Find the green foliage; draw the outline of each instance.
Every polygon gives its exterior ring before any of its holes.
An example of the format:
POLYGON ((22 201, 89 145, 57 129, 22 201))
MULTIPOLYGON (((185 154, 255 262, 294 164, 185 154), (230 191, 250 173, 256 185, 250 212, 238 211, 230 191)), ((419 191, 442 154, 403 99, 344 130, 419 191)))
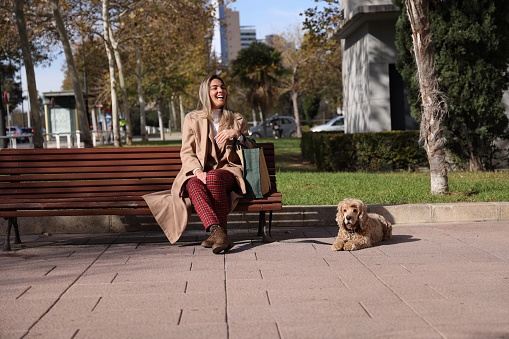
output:
POLYGON ((275 96, 275 85, 281 75, 282 77, 284 71, 282 66, 281 53, 274 48, 264 43, 258 42, 253 42, 246 48, 240 50, 236 58, 232 61, 231 68, 232 77, 238 80, 242 86, 248 90, 246 96, 252 107, 256 109, 261 108, 264 113, 270 106, 275 96))
POLYGON ((335 133, 304 133, 301 142, 302 155, 304 159, 315 164, 317 169, 325 171, 366 171, 370 172, 401 169, 408 170, 414 170, 419 167, 428 165, 425 151, 418 143, 418 131, 393 131, 386 132, 351 134, 335 133))
MULTIPOLYGON (((443 123, 447 140, 446 147, 451 150, 456 157, 464 161, 483 162, 484 168, 489 168, 495 152, 493 141, 507 136, 509 122, 502 104, 502 97, 509 84, 509 74, 507 70, 509 62, 509 26, 505 18, 509 10, 509 2, 505 0, 451 0, 430 5, 430 18, 435 54, 435 70, 440 80, 440 88, 446 95, 449 111, 443 123)), ((412 117, 420 119, 420 104, 418 82, 416 76, 416 68, 412 53, 411 29, 402 0, 393 0, 403 10, 397 24, 396 43, 400 53, 396 65, 403 78, 409 94, 409 100, 412 106, 412 117)))
POLYGON ((319 96, 315 94, 306 93, 302 95, 302 104, 304 113, 307 120, 307 124, 311 126, 312 121, 318 114, 321 100, 320 96, 319 96))

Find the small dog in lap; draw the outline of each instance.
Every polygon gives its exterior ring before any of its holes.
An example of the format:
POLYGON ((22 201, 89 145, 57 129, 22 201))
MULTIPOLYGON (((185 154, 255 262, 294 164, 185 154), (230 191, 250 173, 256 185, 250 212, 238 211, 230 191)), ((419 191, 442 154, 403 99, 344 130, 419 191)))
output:
POLYGON ((336 239, 331 249, 335 251, 345 250, 350 251, 369 247, 378 242, 389 239, 392 234, 392 226, 383 216, 372 213, 368 214, 366 205, 361 200, 355 199, 345 199, 338 204, 338 211, 336 216, 336 220, 339 227, 339 231, 336 239))

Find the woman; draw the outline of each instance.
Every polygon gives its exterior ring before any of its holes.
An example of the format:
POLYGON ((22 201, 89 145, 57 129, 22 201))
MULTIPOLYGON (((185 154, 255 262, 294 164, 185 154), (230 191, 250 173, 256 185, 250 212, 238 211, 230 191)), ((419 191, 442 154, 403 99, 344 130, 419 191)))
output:
POLYGON ((239 199, 246 191, 240 160, 235 150, 234 140, 239 138, 248 131, 248 124, 244 117, 227 109, 227 90, 223 80, 216 75, 210 75, 202 81, 199 91, 199 103, 196 110, 186 115, 182 133, 182 146, 180 154, 182 162, 182 167, 175 180, 170 191, 157 192, 143 197, 171 243, 175 242, 179 239, 187 224, 191 210, 192 203, 203 224, 206 231, 211 233, 210 237, 201 243, 205 247, 212 247, 213 253, 217 254, 230 249, 234 245, 227 236, 227 214, 234 209, 239 199))

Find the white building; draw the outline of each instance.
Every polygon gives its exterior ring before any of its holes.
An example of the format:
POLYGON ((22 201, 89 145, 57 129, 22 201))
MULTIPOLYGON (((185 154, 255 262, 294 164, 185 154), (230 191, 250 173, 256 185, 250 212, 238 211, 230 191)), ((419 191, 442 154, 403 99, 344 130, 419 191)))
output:
POLYGON ((334 34, 335 38, 341 39, 344 107, 346 133, 374 132, 396 130, 418 129, 418 124, 410 115, 410 111, 402 79, 395 67, 395 63, 398 53, 395 43, 395 25, 401 9, 392 4, 392 0, 340 0, 340 6, 343 10, 344 19, 334 34))

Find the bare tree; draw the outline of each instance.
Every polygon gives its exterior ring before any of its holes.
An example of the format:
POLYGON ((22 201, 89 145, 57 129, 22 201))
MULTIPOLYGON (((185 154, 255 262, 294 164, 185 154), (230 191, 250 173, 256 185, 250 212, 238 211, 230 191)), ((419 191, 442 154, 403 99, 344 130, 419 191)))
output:
POLYGON ((43 148, 43 141, 41 124, 40 119, 40 113, 37 95, 37 91, 34 68, 27 30, 27 25, 25 20, 24 7, 24 0, 15 0, 15 9, 16 23, 20 37, 22 53, 25 67, 31 110, 32 111, 31 118, 31 123, 34 128, 34 148, 43 148))
POLYGON ((51 9, 52 9, 55 26, 61 40, 68 68, 69 75, 73 86, 77 109, 80 129, 83 136, 84 146, 87 148, 92 148, 93 146, 92 138, 90 130, 88 117, 86 111, 86 107, 82 89, 73 56, 72 50, 60 11, 60 7, 59 0, 50 0, 51 9))
POLYGON ((294 29, 283 34, 279 37, 275 38, 272 42, 274 46, 281 54, 283 65, 286 70, 287 77, 283 78, 282 85, 280 88, 280 94, 291 92, 291 97, 292 101, 294 118, 297 125, 297 137, 301 139, 302 135, 300 117, 298 103, 298 97, 302 90, 300 73, 303 65, 305 65, 309 57, 303 49, 302 46, 304 38, 300 27, 295 27, 294 29))
POLYGON ((118 103, 117 82, 115 74, 115 64, 114 55, 109 32, 110 32, 110 28, 109 1, 107 0, 102 0, 103 16, 103 21, 105 46, 108 59, 109 71, 110 75, 111 95, 111 100, 113 139, 115 147, 121 147, 118 110, 118 103))
POLYGON ((429 0, 405 0, 408 15, 412 30, 413 49, 416 61, 420 90, 422 101, 422 118, 420 128, 420 138, 424 145, 430 166, 431 182, 431 194, 443 194, 449 191, 446 165, 445 140, 443 136, 443 130, 440 123, 447 112, 447 104, 443 93, 439 90, 438 81, 435 73, 433 56, 434 52, 429 19, 429 0))

